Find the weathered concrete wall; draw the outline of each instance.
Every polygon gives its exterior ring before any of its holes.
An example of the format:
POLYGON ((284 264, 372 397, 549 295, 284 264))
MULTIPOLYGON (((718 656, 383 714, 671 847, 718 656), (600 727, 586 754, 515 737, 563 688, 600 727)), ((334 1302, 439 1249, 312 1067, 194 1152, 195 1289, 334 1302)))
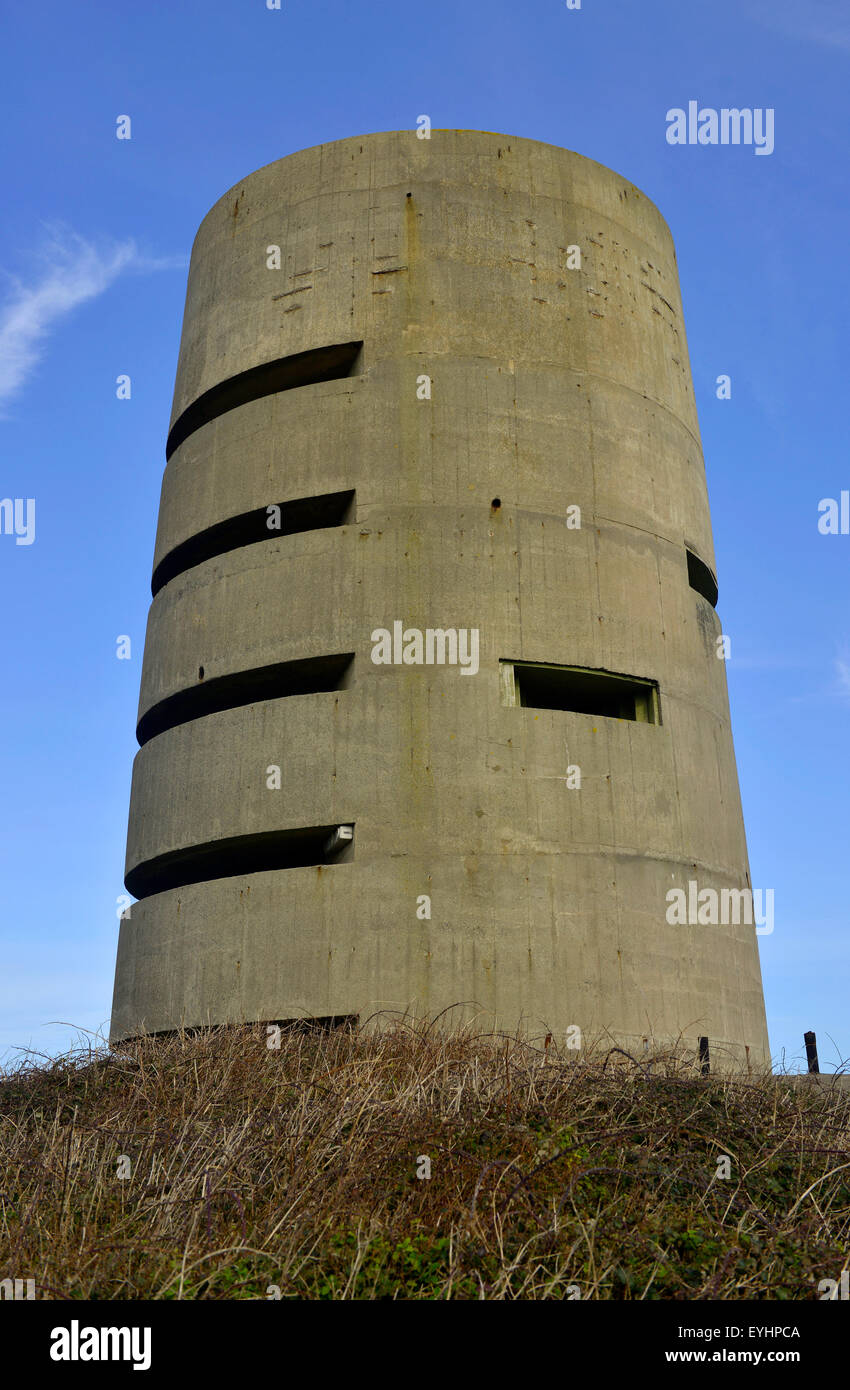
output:
POLYGON ((111 1036, 211 1022, 447 1009, 505 1029, 610 1031, 621 1040, 710 1036, 713 1056, 769 1058, 755 928, 668 924, 666 892, 672 887, 746 888, 749 880, 717 615, 689 585, 685 544, 714 568, 706 488, 673 245, 662 216, 636 188, 606 168, 556 147, 492 134, 435 130, 428 141, 404 131, 350 139, 296 153, 251 175, 220 200, 201 224, 192 255, 172 424, 206 391, 254 366, 322 346, 362 340, 361 374, 281 392, 236 407, 196 429, 171 455, 164 478, 155 564, 210 527, 272 503, 356 488, 356 512, 350 524, 271 538, 204 559, 165 583, 150 607, 139 716, 205 680, 296 658, 355 652, 349 688, 261 701, 187 720, 146 741, 135 760, 127 856, 128 873, 160 856, 234 837, 307 826, 356 823, 354 848, 343 862, 238 875, 152 893, 121 927, 111 1036), (501 704, 499 658, 619 672, 659 682, 662 725, 501 704), (481 668, 373 664, 371 633, 401 619, 407 628, 477 628, 481 668), (566 787, 566 763, 581 766, 581 790, 566 787), (281 790, 267 789, 266 767, 282 767, 281 790), (582 529, 567 529, 566 508, 581 506, 582 529), (431 896, 432 920, 418 920, 417 898, 431 896), (431 377, 432 399, 417 399, 417 377, 431 377), (266 267, 270 245, 281 247, 281 269, 266 267), (570 245, 581 248, 581 269, 568 269, 570 245))

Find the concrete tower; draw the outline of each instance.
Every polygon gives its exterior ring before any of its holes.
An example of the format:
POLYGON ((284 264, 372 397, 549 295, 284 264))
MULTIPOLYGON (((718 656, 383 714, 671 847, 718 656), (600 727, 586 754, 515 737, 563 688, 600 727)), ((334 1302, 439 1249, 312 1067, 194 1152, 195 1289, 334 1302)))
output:
POLYGON ((653 203, 616 173, 558 147, 483 132, 437 131, 374 134, 307 149, 266 166, 235 186, 204 218, 193 249, 159 519, 130 808, 126 886, 139 899, 120 928, 111 1038, 212 1023, 360 1016, 407 1010, 511 1030, 609 1032, 625 1043, 708 1035, 714 1057, 769 1059, 755 926, 677 921, 670 890, 714 895, 745 918, 749 877, 718 622, 709 510, 672 237, 653 203))

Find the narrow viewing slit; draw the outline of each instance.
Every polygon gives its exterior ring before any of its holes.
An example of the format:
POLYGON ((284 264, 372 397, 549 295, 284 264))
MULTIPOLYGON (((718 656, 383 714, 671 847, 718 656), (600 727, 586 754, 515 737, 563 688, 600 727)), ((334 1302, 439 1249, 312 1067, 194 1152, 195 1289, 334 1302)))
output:
POLYGON ((324 346, 258 365, 219 383, 202 394, 178 417, 169 434, 166 447, 166 459, 197 429, 235 408, 261 398, 288 390, 359 374, 357 367, 363 345, 362 341, 324 346))
POLYGON ((292 1032, 313 1032, 326 1033, 341 1029, 355 1029, 359 1024, 359 1014, 351 1015, 313 1016, 281 1020, 268 1020, 268 1022, 277 1022, 283 1031, 292 1032))
POLYGON ((191 537, 170 551, 157 566, 152 577, 151 588, 154 596, 172 579, 203 562, 242 547, 288 535, 341 526, 354 518, 356 492, 352 489, 274 504, 247 512, 219 523, 191 537))
POLYGON ((199 683, 162 700, 147 711, 138 724, 136 734, 140 745, 176 726, 213 713, 262 701, 343 689, 350 683, 354 653, 344 653, 278 663, 207 679, 203 678, 204 668, 199 666, 199 683))
POLYGON ((246 874, 302 867, 326 865, 343 862, 352 855, 353 824, 347 827, 352 833, 340 846, 338 839, 339 825, 288 829, 234 837, 170 852, 138 865, 125 876, 127 892, 141 900, 153 894, 193 884, 246 874))
POLYGON ((565 711, 652 724, 661 724, 658 684, 652 681, 603 671, 538 663, 500 661, 502 704, 565 711))
POLYGON ((712 607, 716 607, 718 596, 718 586, 715 577, 710 569, 696 554, 686 547, 688 578, 690 586, 710 603, 712 607))
MULTIPOLYGON (((245 1020, 248 1027, 257 1022, 280 1027, 282 1032, 291 1033, 329 1033, 338 1029, 355 1029, 359 1024, 359 1015, 310 1016, 306 1014, 302 1017, 279 1019, 245 1020)), ((163 1039, 181 1036, 186 1037, 203 1037, 218 1028, 219 1024, 211 1024, 175 1029, 154 1030, 147 1035, 163 1039)))

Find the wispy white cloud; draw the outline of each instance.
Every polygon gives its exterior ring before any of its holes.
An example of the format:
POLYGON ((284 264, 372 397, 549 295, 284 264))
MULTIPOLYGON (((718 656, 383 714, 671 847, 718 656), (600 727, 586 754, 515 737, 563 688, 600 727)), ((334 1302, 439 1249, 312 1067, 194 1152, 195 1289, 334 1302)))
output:
POLYGON ((840 694, 845 697, 850 697, 850 659, 844 658, 837 658, 835 663, 836 673, 838 680, 838 689, 840 694))
POLYGON ((749 10, 752 17, 765 26, 786 34, 792 37, 850 51, 850 13, 846 0, 750 0, 749 10))
POLYGON ((821 680, 816 688, 800 694, 788 696, 790 703, 798 703, 806 705, 817 705, 823 708, 825 701, 836 700, 845 701, 850 699, 850 651, 834 658, 832 678, 825 683, 821 680))
POLYGON ((152 258, 141 255, 132 240, 97 246, 65 227, 52 227, 34 256, 36 267, 29 284, 9 275, 10 291, 0 311, 0 411, 23 386, 43 355, 48 336, 59 321, 78 306, 102 294, 124 271, 146 272, 184 267, 184 258, 152 258))

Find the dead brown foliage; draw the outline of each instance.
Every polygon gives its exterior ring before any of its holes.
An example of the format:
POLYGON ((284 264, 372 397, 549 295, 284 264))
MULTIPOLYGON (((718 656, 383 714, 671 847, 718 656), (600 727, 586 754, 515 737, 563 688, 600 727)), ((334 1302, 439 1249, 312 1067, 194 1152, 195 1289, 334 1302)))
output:
POLYGON ((275 1051, 261 1026, 144 1040, 105 1056, 78 1052, 46 1065, 29 1061, 0 1077, 0 1278, 35 1278, 39 1298, 89 1299, 301 1298, 305 1299, 818 1298, 817 1281, 841 1275, 850 1231, 850 1094, 827 1086, 795 1086, 775 1078, 702 1079, 687 1058, 671 1053, 637 1061, 602 1045, 579 1054, 523 1041, 402 1024, 380 1031, 284 1032, 275 1051), (720 1155, 730 1158, 731 1178, 718 1178, 720 1155))

